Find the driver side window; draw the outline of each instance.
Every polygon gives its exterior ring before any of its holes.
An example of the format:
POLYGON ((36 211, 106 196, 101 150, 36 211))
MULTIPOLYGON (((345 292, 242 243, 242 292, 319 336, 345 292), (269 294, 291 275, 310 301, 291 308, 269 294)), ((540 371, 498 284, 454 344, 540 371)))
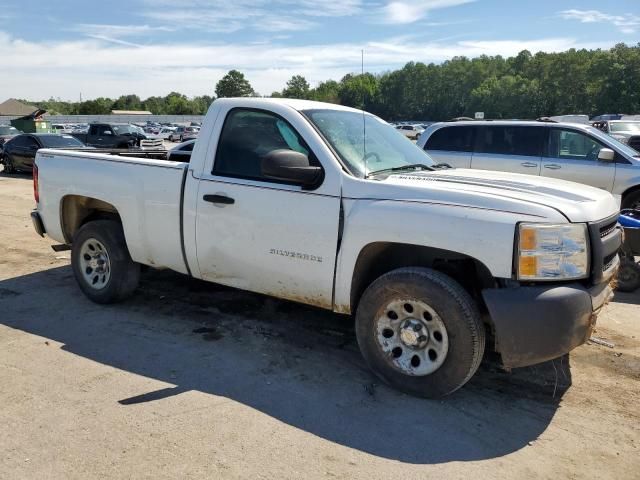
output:
POLYGON ((548 156, 552 158, 579 160, 596 160, 600 149, 605 148, 603 144, 582 133, 576 131, 556 129, 552 129, 549 138, 549 152, 548 156))
POLYGON ((278 182, 262 175, 262 159, 272 151, 284 149, 296 151, 308 156, 310 165, 315 166, 321 166, 302 138, 285 120, 269 112, 256 110, 250 110, 237 108, 230 111, 225 121, 220 137, 212 173, 216 175, 272 182, 278 182))

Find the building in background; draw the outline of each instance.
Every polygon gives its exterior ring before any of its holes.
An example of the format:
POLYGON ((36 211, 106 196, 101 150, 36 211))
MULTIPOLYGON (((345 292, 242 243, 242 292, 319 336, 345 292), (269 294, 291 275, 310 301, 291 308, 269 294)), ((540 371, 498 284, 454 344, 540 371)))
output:
POLYGON ((0 116, 16 116, 20 117, 32 114, 34 111, 38 110, 38 107, 26 104, 19 101, 15 99, 9 99, 4 102, 0 104, 0 116))

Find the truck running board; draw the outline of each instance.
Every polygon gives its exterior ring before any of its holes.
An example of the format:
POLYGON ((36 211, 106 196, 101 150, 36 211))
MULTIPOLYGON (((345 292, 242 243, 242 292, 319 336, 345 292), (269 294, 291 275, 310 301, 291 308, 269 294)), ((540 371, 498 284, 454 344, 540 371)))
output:
POLYGON ((71 250, 71 246, 67 244, 59 244, 55 245, 51 245, 51 247, 55 252, 59 252, 71 250))

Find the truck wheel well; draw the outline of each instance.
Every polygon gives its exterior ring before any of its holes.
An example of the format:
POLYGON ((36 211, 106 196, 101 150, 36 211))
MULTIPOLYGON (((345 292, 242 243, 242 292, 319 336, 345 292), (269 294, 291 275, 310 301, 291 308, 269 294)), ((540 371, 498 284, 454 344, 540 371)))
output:
POLYGON ((71 244, 75 234, 80 227, 90 221, 101 219, 106 219, 115 220, 121 222, 120 216, 116 208, 108 202, 85 196, 69 195, 63 198, 61 206, 61 220, 62 230, 66 243, 71 244))
POLYGON ((621 197, 623 203, 628 195, 635 193, 640 191, 640 185, 636 185, 629 188, 624 192, 623 193, 621 197))
POLYGON ((477 301, 480 308, 484 308, 480 291, 484 288, 490 288, 495 286, 495 281, 488 268, 481 262, 469 256, 457 252, 424 246, 386 242, 377 242, 368 245, 362 249, 357 259, 353 274, 351 292, 351 305, 354 312, 362 294, 371 283, 385 273, 403 267, 425 267, 434 269, 451 277, 459 283, 477 301))

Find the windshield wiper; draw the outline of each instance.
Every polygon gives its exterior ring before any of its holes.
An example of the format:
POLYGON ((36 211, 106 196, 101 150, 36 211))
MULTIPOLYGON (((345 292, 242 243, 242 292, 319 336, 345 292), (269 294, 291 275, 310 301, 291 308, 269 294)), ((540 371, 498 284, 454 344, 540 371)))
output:
POLYGON ((451 164, 445 163, 439 163, 432 166, 433 169, 450 169, 455 168, 450 165, 451 164))
POLYGON ((365 179, 380 174, 408 170, 427 170, 431 171, 434 170, 433 168, 421 163, 414 164, 409 164, 401 166, 373 171, 368 173, 365 177, 365 179))

